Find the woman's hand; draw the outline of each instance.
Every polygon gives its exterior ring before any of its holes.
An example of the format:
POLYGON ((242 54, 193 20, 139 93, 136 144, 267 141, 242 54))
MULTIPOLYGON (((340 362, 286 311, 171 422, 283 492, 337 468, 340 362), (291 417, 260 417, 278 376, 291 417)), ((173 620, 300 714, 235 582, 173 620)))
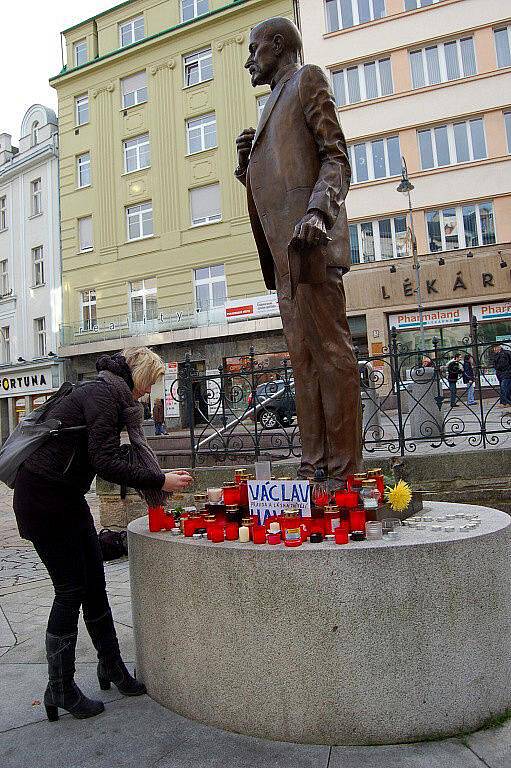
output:
POLYGON ((169 472, 165 473, 165 481, 161 490, 168 492, 186 490, 193 482, 192 476, 185 470, 176 470, 173 472, 169 472))

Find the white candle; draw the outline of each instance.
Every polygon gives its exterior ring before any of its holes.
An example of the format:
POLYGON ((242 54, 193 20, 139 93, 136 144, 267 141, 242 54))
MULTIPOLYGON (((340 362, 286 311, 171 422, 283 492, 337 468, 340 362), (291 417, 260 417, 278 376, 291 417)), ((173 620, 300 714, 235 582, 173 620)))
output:
POLYGON ((239 531, 239 541, 242 543, 248 543, 250 539, 249 530, 250 529, 246 526, 240 526, 239 531))

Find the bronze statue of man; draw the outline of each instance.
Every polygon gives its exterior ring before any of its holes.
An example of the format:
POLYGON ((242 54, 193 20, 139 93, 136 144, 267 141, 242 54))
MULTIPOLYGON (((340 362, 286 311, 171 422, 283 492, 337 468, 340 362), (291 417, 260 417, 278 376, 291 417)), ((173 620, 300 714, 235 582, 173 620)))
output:
POLYGON ((350 268, 350 240, 344 201, 349 188, 351 172, 345 139, 339 122, 332 92, 326 74, 316 65, 298 65, 302 42, 298 28, 287 18, 275 17, 258 24, 251 32, 246 67, 250 73, 253 87, 269 83, 272 91, 262 113, 257 130, 246 128, 237 139, 238 165, 234 175, 246 186, 250 220, 267 289, 277 289, 281 316, 295 381, 297 417, 302 441, 301 477, 312 478, 317 469, 324 469, 331 478, 342 478, 358 470, 361 459, 360 388, 358 369, 347 319, 343 275, 350 268))

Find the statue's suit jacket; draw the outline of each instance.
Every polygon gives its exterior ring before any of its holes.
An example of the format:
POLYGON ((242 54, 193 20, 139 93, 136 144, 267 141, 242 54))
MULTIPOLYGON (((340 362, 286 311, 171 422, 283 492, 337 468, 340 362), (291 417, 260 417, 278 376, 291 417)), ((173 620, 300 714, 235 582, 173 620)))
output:
POLYGON ((235 175, 247 188, 248 210, 267 289, 276 289, 275 269, 279 275, 290 274, 293 293, 298 283, 317 283, 326 280, 326 266, 336 266, 347 272, 350 266, 350 251, 349 232, 344 201, 349 188, 351 173, 345 138, 339 123, 333 95, 327 78, 322 69, 314 65, 291 68, 274 87, 265 106, 255 135, 247 169, 237 169, 235 175), (289 245, 293 237, 294 227, 306 213, 313 209, 319 209, 324 215, 330 240, 327 245, 299 252, 289 245))

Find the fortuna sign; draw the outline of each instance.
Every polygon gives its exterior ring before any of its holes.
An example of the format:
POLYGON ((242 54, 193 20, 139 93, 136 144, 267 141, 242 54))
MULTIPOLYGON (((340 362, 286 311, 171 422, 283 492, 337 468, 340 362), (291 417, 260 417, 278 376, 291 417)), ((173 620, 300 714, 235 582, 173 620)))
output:
POLYGON ((10 396, 20 396, 50 392, 56 388, 53 381, 52 369, 41 371, 10 371, 3 374, 0 371, 0 398, 10 396))

